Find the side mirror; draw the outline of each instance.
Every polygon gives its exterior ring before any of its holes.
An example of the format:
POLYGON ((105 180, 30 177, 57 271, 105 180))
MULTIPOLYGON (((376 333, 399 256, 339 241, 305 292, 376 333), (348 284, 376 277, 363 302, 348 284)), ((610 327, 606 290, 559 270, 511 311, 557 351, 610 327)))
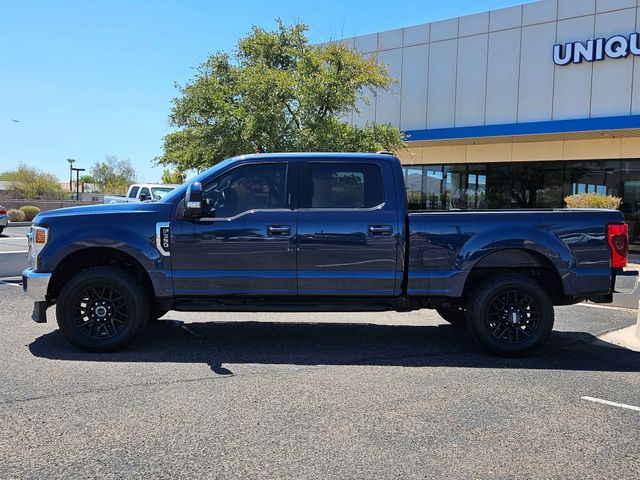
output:
POLYGON ((193 219, 201 218, 203 214, 203 194, 201 182, 194 182, 188 186, 185 197, 185 206, 184 217, 193 219))
POLYGON ((150 200, 149 196, 145 194, 140 194, 139 197, 139 201, 142 202, 150 200))

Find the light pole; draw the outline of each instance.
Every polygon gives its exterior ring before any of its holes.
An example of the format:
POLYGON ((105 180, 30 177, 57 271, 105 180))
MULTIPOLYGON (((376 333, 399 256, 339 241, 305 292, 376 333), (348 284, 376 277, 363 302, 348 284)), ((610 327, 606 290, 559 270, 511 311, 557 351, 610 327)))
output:
POLYGON ((83 168, 71 168, 71 170, 76 172, 76 201, 80 200, 79 199, 79 174, 81 171, 85 171, 85 169, 83 168))
POLYGON ((69 187, 70 195, 72 192, 72 176, 73 164, 75 161, 75 159, 69 158, 67 158, 67 162, 69 163, 70 175, 69 183, 69 187))

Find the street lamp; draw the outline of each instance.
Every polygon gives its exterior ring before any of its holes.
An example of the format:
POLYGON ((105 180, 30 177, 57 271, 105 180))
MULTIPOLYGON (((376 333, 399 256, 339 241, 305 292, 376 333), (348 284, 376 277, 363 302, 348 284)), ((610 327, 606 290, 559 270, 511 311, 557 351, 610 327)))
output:
POLYGON ((70 172, 69 189, 70 193, 72 193, 72 173, 73 167, 72 169, 73 164, 75 161, 75 159, 69 158, 67 158, 67 162, 69 163, 70 172))
POLYGON ((71 170, 76 172, 76 201, 80 200, 79 199, 79 174, 81 171, 85 171, 85 169, 83 168, 71 168, 71 170))

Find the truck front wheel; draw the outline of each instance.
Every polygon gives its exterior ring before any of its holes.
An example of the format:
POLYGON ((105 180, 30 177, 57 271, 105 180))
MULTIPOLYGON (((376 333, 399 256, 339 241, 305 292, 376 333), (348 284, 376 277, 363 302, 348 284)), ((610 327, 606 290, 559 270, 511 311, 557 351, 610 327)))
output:
POLYGON ((482 346, 494 354, 511 357, 524 356, 534 352, 546 342, 553 328, 554 320, 553 304, 547 292, 540 284, 526 276, 517 274, 511 274, 498 277, 492 277, 485 281, 472 293, 467 312, 467 326, 473 338, 482 346))
POLYGON ((65 338, 71 343, 84 350, 92 352, 107 352, 117 350, 127 345, 143 330, 149 316, 149 304, 144 289, 133 275, 114 267, 94 267, 78 273, 67 282, 58 296, 56 311, 58 325, 65 338))

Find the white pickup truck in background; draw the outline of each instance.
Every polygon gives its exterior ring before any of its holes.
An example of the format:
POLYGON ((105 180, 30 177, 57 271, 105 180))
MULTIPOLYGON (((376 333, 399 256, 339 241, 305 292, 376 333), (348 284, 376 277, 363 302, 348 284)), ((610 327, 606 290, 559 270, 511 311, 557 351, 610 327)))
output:
POLYGON ((171 191, 175 189, 178 185, 162 184, 132 184, 128 190, 126 196, 104 196, 104 204, 129 203, 147 201, 158 201, 171 191))

